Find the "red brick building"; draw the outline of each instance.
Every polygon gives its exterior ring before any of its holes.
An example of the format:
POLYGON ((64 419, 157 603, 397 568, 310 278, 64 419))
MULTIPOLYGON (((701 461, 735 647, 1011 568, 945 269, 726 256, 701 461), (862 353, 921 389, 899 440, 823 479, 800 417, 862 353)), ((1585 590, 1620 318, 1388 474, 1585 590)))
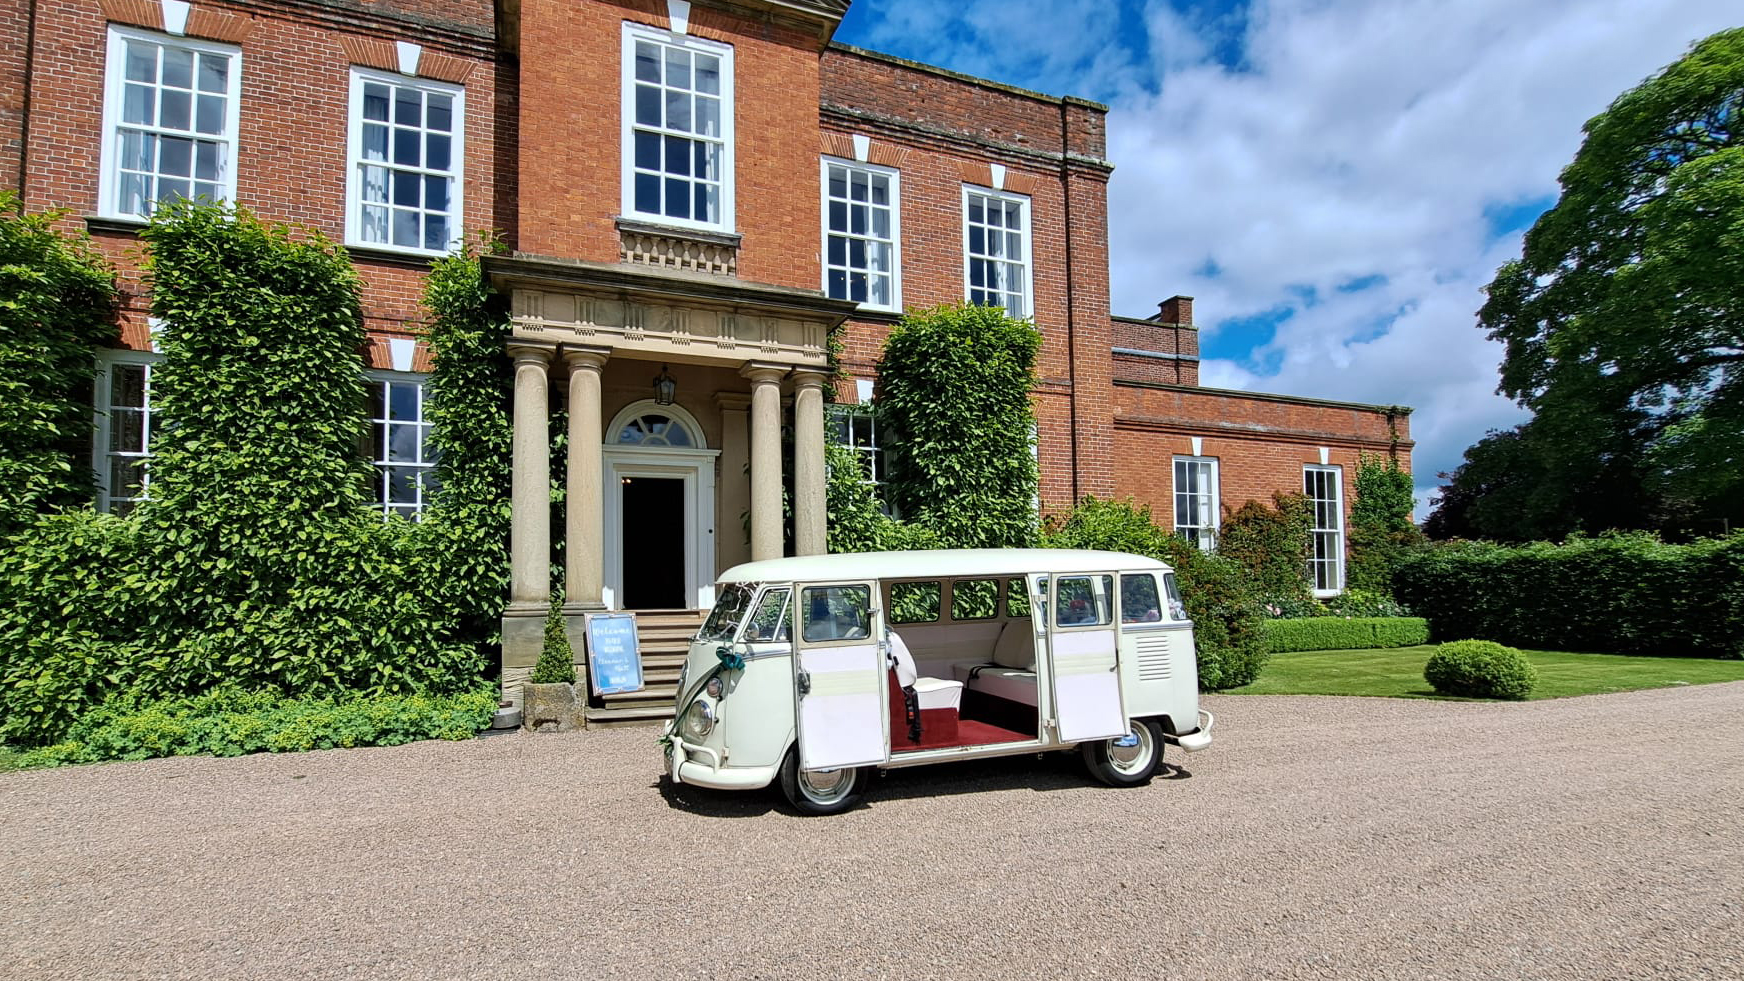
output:
MULTIPOLYGON (((845 320, 850 404, 868 383, 886 331, 903 309, 970 299, 1034 318, 1044 337, 1036 396, 1043 504, 1056 509, 1085 494, 1134 496, 1184 533, 1212 540, 1221 508, 1305 487, 1324 499, 1318 586, 1339 589, 1348 480, 1360 451, 1409 458, 1406 411, 1201 388, 1190 299, 1177 296, 1147 321, 1109 315, 1105 107, 1075 98, 1055 98, 832 43, 846 0, 0 0, 0 174, 32 210, 64 209, 124 272, 124 349, 106 355, 96 395, 101 506, 121 509, 149 490, 151 337, 137 266, 137 232, 156 201, 179 195, 232 199, 271 220, 307 224, 346 244, 364 277, 380 509, 416 514, 424 495, 422 269, 468 234, 494 227, 514 252, 486 264, 495 284, 512 297, 516 395, 515 574, 504 647, 509 675, 532 663, 550 580, 544 560, 552 534, 565 535, 571 608, 704 608, 716 571, 753 557, 823 550, 826 335, 845 320), (542 505, 551 408, 570 409, 569 515, 557 530, 542 505), (782 474, 781 426, 797 433, 793 474, 782 474), (782 486, 792 481, 793 528, 783 528, 782 486)), ((864 419, 857 443, 871 453, 876 429, 864 419)))

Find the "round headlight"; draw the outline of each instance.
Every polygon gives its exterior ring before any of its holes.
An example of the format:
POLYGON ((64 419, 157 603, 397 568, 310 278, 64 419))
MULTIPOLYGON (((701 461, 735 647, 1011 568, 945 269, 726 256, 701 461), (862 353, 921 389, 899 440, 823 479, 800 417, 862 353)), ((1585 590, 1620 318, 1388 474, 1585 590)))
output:
POLYGON ((706 701, 699 699, 692 702, 684 716, 684 728, 686 736, 694 741, 701 741, 711 733, 716 721, 713 711, 706 701))
POLYGON ((724 684, 720 676, 710 677, 705 686, 705 691, 712 698, 718 700, 722 698, 724 691, 724 684))

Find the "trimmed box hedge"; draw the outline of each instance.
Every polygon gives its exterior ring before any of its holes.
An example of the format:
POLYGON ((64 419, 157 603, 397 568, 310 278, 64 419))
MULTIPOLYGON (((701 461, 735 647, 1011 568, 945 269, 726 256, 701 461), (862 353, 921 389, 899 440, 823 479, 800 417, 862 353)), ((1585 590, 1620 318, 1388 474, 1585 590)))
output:
POLYGON ((1396 597, 1432 622, 1438 639, 1485 639, 1524 649, 1737 658, 1744 655, 1744 534, 1683 545, 1665 545, 1646 533, 1509 547, 1486 543, 1452 543, 1417 552, 1401 565, 1395 583, 1396 597))
POLYGON ((1362 618, 1316 617, 1264 621, 1263 630, 1271 651, 1275 653, 1316 650, 1349 650, 1416 646, 1429 642, 1429 622, 1420 617, 1382 617, 1362 618))

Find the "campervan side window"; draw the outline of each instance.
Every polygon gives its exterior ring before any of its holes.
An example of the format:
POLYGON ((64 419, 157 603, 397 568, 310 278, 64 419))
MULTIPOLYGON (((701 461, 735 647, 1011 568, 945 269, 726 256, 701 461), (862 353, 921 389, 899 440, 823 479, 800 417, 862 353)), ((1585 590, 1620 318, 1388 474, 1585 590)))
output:
POLYGON ((990 619, 996 616, 998 611, 998 581, 991 579, 960 579, 953 582, 951 593, 950 613, 952 621, 960 621, 990 619))
POLYGON ((1155 576, 1148 573, 1123 573, 1121 577, 1121 618, 1123 623, 1141 623, 1162 621, 1163 617, 1155 576))
POLYGON ((735 633, 752 599, 754 589, 743 584, 736 583, 725 586, 719 599, 704 625, 700 635, 703 640, 730 640, 735 633))
POLYGON ((1172 573, 1165 573, 1164 578, 1164 586, 1171 617, 1176 620, 1187 620, 1188 616, 1177 587, 1176 576, 1172 573))
POLYGON ((870 590, 864 586, 831 586, 827 587, 807 587, 801 592, 802 635, 805 642, 863 639, 870 636, 870 590))
POLYGON ((1007 616, 1015 618, 1031 616, 1031 608, 1027 582, 1023 577, 1012 578, 1007 581, 1006 600, 1007 616))
POLYGON ((748 622, 745 633, 745 640, 750 642, 785 641, 790 639, 789 621, 786 615, 790 593, 787 588, 768 590, 748 622))
POLYGON ((1056 623, 1063 627, 1074 626, 1105 625, 1111 623, 1110 599, 1113 586, 1113 576, 1056 576, 1057 591, 1054 601, 1056 623))
POLYGON ((890 623, 897 624, 931 623, 938 620, 941 606, 941 582, 935 581, 900 582, 890 585, 890 623))

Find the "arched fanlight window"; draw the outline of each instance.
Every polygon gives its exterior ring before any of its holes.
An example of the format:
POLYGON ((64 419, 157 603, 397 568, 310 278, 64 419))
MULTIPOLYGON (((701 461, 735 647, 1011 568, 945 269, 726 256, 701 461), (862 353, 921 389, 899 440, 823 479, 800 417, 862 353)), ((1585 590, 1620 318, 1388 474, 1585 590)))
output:
POLYGON ((616 441, 620 445, 663 446, 690 448, 694 445, 689 433, 683 424, 669 416, 656 413, 645 413, 627 420, 619 430, 616 441))

